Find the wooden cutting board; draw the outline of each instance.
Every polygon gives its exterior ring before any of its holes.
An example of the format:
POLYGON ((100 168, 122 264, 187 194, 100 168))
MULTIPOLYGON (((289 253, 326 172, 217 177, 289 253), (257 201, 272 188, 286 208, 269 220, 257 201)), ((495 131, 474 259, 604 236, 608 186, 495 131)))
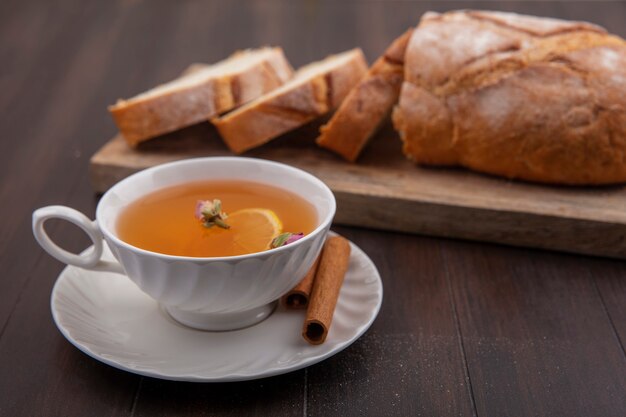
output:
MULTIPOLYGON (((309 125, 245 155, 277 161, 301 168, 319 177, 334 191, 338 204, 335 222, 339 224, 438 236, 460 238, 626 259, 626 190, 624 186, 589 188, 555 187, 508 181, 459 169, 420 168, 407 161, 401 153, 400 141, 390 126, 386 126, 366 149, 358 164, 347 163, 334 155, 314 145, 318 125, 309 125)), ((209 123, 195 126, 145 143, 138 150, 130 149, 120 136, 113 138, 91 158, 90 175, 95 191, 103 192, 123 178, 139 170, 162 163, 192 157, 231 155, 209 123)))

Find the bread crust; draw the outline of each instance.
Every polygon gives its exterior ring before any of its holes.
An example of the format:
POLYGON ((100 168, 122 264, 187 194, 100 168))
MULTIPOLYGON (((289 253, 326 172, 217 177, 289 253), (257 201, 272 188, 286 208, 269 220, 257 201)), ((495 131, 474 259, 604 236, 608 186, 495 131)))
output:
MULTIPOLYGON (((187 86, 142 99, 120 100, 114 105, 108 108, 119 130, 130 146, 134 146, 148 139, 201 122, 254 99, 284 84, 293 75, 293 70, 285 57, 281 48, 272 48, 272 53, 254 65, 241 70, 220 73, 208 78, 198 85, 187 86)), ((227 59, 236 58, 247 52, 237 52, 227 59)), ((206 68, 211 66, 197 66, 195 70, 206 68)), ((197 71, 192 71, 183 75, 188 75, 197 71)))
POLYGON ((292 81, 277 92, 262 97, 235 111, 211 120, 216 127, 227 146, 234 152, 239 154, 270 141, 280 135, 303 125, 336 108, 344 99, 350 90, 361 78, 367 70, 367 64, 361 50, 359 48, 329 57, 319 63, 329 62, 342 55, 349 58, 340 65, 333 66, 318 72, 309 70, 317 63, 307 65, 307 70, 300 69, 292 81), (301 71, 307 71, 308 75, 303 76, 301 71))
POLYGON ((377 59, 360 82, 354 86, 328 123, 320 128, 320 135, 316 140, 317 144, 338 154, 348 161, 355 162, 362 150, 388 114, 393 106, 397 102, 403 80, 404 64, 404 56, 407 44, 413 29, 411 28, 398 38, 390 45, 382 56, 377 59))
POLYGON ((393 122, 403 141, 405 154, 417 163, 435 165, 459 165, 481 172, 537 182, 570 185, 594 185, 626 182, 626 42, 595 25, 496 12, 457 11, 444 14, 430 13, 424 16, 411 38, 406 52, 405 77, 398 104, 393 111, 393 122))

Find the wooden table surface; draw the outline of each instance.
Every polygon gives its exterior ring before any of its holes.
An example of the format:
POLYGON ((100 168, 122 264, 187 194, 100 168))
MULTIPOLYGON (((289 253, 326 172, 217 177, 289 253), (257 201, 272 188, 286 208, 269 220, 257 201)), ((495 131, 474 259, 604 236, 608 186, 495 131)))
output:
MULTIPOLYGON (((86 356, 67 342, 53 324, 49 304, 51 289, 63 266, 39 249, 30 232, 32 210, 47 204, 66 204, 93 216, 97 200, 87 179, 88 159, 116 130, 105 108, 120 96, 129 96, 175 76, 191 62, 219 60, 238 48, 269 44, 282 45, 293 64, 297 66, 331 53, 361 45, 370 61, 427 10, 466 8, 498 9, 593 21, 625 37, 626 3, 613 1, 553 2, 268 1, 177 2, 165 0, 52 1, 3 1, 0 5, 0 303, 0 416, 164 416, 177 415, 412 416, 626 416, 626 262, 345 227, 334 228, 360 246, 377 264, 386 290, 381 312, 370 330, 349 348, 317 365, 281 376, 240 383, 209 384, 177 383, 142 377, 112 368, 86 356)), ((77 252, 89 243, 76 227, 52 221, 47 230, 66 247, 77 252)))

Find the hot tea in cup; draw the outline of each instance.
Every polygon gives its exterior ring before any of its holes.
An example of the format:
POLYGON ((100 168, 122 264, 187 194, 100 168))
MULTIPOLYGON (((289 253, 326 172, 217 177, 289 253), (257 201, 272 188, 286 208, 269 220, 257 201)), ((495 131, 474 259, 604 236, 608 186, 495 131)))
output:
POLYGON ((242 255, 271 249, 273 241, 282 234, 287 233, 307 235, 317 226, 316 209, 304 199, 289 191, 263 183, 247 181, 224 180, 190 182, 166 188, 141 197, 122 211, 116 224, 117 233, 122 240, 134 246, 151 251, 171 255, 194 257, 216 257, 242 255), (211 207, 219 205, 220 223, 211 222, 211 207), (209 209, 209 218, 201 212, 209 209))
POLYGON ((280 163, 241 157, 218 157, 186 160, 162 165, 139 172, 119 182, 102 197, 96 211, 96 221, 91 221, 81 213, 65 206, 51 206, 36 210, 33 214, 33 231, 37 240, 48 253, 65 263, 79 267, 126 274, 146 293, 159 302, 174 319, 188 326, 208 330, 230 330, 255 324, 271 314, 276 300, 298 282, 308 270, 320 251, 334 215, 336 206, 333 194, 323 182, 306 172, 280 163), (45 233, 44 224, 49 217, 65 219, 81 227, 93 241, 93 247, 80 255, 70 253, 57 246, 45 233), (103 238, 119 263, 102 262, 103 238))

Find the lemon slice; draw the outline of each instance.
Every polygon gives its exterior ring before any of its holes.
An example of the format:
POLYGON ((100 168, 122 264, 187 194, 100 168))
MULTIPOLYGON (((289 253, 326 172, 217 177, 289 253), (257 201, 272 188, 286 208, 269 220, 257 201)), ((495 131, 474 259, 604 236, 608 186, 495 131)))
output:
POLYGON ((283 226, 281 221, 278 217, 272 210, 260 208, 249 208, 240 210, 233 212, 228 215, 227 222, 230 226, 230 231, 234 233, 233 241, 234 245, 239 247, 248 253, 260 252, 269 249, 272 241, 275 237, 282 233, 283 226))

